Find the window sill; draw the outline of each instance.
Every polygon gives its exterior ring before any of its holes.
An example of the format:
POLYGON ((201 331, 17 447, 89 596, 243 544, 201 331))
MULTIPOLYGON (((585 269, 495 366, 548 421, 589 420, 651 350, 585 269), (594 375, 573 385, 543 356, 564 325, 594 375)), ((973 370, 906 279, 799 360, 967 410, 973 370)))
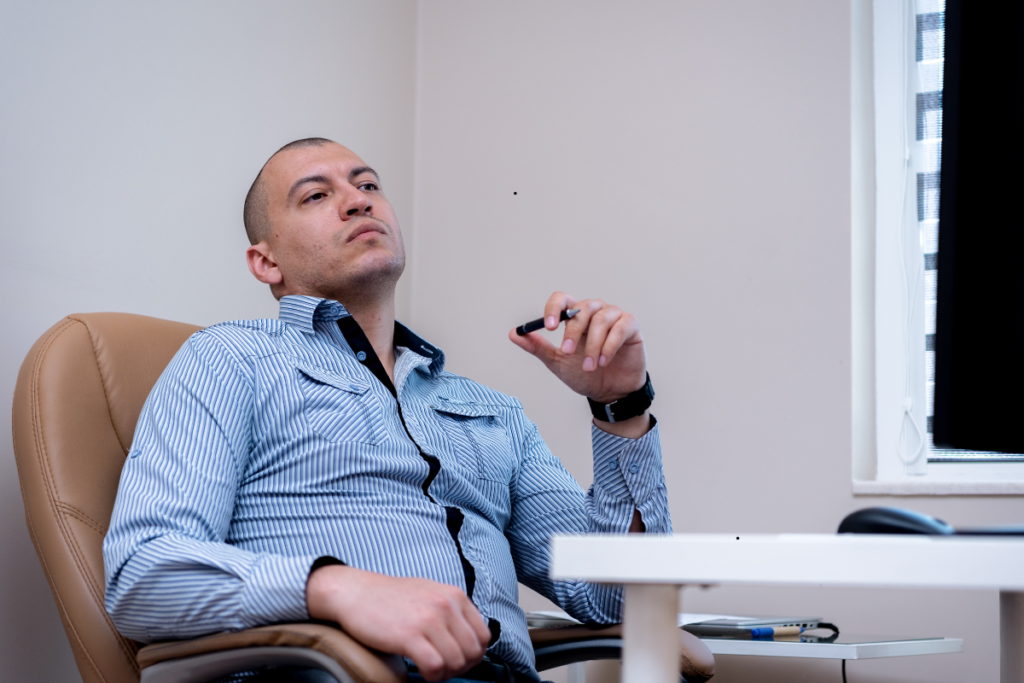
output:
POLYGON ((886 481, 854 480, 852 484, 853 495, 858 496, 951 496, 1002 495, 1009 496, 1024 495, 1024 481, 886 481))

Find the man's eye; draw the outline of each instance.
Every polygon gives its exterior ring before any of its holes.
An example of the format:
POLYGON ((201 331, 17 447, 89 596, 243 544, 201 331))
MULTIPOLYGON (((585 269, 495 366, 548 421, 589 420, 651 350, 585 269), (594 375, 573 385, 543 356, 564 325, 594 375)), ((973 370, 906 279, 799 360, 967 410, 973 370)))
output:
POLYGON ((320 192, 316 192, 305 199, 303 203, 305 203, 318 200, 324 197, 326 197, 326 193, 320 192))
POLYGON ((364 183, 360 186, 362 190, 367 191, 378 191, 379 189, 376 184, 371 182, 366 182, 368 183, 364 183))

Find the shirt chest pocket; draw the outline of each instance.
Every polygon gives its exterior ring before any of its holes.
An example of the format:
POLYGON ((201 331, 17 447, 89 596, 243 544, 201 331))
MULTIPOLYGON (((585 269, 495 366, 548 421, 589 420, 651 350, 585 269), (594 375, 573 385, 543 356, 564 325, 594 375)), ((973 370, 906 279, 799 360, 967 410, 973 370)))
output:
POLYGON ((328 441, 340 443, 358 442, 377 445, 381 442, 383 429, 379 419, 375 418, 369 384, 361 381, 336 375, 314 366, 296 363, 298 385, 303 398, 303 413, 312 430, 328 441))
POLYGON ((445 440, 447 448, 459 466, 473 470, 482 479, 508 484, 515 470, 515 456, 499 411, 492 406, 470 403, 457 403, 453 401, 442 401, 432 408, 445 440))

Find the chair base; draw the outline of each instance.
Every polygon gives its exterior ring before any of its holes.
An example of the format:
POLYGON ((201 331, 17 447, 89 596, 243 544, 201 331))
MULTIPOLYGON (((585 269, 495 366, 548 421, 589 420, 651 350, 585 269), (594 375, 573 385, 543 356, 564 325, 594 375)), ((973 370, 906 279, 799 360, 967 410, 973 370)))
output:
POLYGON ((542 646, 535 649, 536 669, 540 672, 574 663, 595 660, 618 660, 621 656, 621 638, 600 638, 588 640, 568 642, 542 646))

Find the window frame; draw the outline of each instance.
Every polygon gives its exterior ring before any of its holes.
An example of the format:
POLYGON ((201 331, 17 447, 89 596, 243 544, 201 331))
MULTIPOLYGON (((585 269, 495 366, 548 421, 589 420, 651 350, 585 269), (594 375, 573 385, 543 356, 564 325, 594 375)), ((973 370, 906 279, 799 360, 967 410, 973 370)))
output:
POLYGON ((928 461, 925 325, 924 256, 917 217, 917 168, 903 160, 916 143, 916 13, 914 0, 855 0, 853 7, 852 135, 854 394, 854 439, 853 490, 860 495, 893 495, 1024 494, 1024 461, 928 461), (912 439, 908 448, 899 449, 901 430, 915 436, 915 423, 920 430, 921 448, 912 439))

